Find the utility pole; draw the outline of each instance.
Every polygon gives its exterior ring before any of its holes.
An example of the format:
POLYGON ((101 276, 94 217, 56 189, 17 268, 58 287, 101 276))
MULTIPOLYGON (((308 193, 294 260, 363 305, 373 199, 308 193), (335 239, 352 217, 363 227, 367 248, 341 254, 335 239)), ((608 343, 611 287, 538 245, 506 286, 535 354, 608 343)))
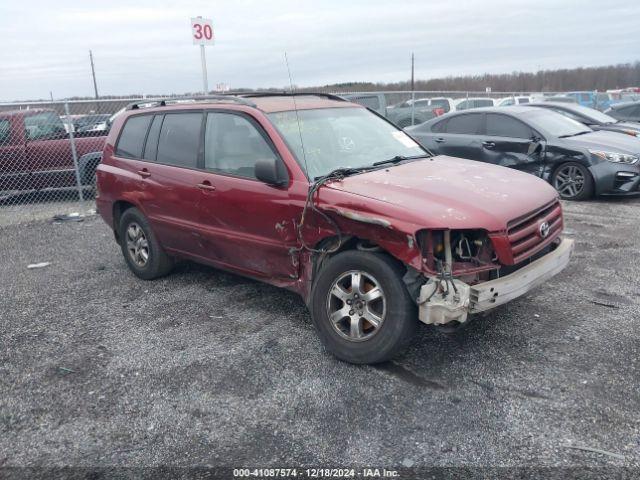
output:
POLYGON ((99 98, 96 79, 93 59, 92 52, 93 51, 89 50, 89 54, 91 67, 93 82, 95 96, 96 102, 96 113, 99 113, 99 105, 97 101, 99 98))
POLYGON ((91 67, 93 82, 95 97, 96 101, 99 98, 96 79, 95 72, 94 63, 92 53, 90 49, 89 54, 91 67))
POLYGON ((412 53, 411 60, 411 91, 414 91, 415 84, 414 81, 414 64, 415 66, 414 57, 414 53, 412 53))
POLYGON ((415 125, 415 87, 414 68, 415 64, 414 59, 414 54, 412 51, 411 60, 411 90, 412 100, 411 121, 411 125, 415 125))

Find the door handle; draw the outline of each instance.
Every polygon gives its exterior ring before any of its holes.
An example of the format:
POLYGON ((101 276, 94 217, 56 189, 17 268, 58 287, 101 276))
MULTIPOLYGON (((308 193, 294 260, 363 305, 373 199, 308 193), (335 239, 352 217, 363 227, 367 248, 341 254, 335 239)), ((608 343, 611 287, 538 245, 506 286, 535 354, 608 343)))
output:
POLYGON ((144 169, 137 171, 137 174, 144 178, 147 178, 152 175, 151 174, 146 168, 142 168, 144 169))
POLYGON ((205 181, 201 183, 196 185, 196 187, 204 191, 213 191, 217 188, 210 183, 211 182, 205 181))
POLYGON ((497 145, 493 142, 489 141, 484 141, 486 142, 482 142, 482 144, 485 148, 490 149, 494 148, 497 145))
POLYGON ((445 139, 441 137, 437 137, 439 138, 435 138, 434 141, 437 143, 441 143, 445 142, 445 139))

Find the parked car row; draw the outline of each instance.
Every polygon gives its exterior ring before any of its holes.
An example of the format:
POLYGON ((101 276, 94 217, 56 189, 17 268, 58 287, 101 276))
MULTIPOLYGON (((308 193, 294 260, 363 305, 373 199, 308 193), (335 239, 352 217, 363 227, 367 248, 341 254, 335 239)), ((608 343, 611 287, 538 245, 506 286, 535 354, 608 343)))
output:
POLYGON ((467 112, 454 112, 407 129, 408 133, 431 152, 485 162, 517 169, 533 174, 550 182, 564 199, 581 200, 597 195, 634 195, 638 193, 640 182, 640 166, 638 162, 640 155, 640 124, 621 122, 596 110, 577 105, 553 102, 541 102, 524 105, 477 109, 467 112))

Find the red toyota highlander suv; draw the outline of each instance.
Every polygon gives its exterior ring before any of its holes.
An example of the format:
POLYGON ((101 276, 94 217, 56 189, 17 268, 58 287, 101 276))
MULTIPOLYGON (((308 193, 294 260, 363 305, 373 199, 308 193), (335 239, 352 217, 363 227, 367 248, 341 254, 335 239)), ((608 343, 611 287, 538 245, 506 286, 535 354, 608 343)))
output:
POLYGON ((176 258, 190 259, 261 280, 299 293, 309 306, 317 332, 328 350, 343 360, 356 363, 373 363, 388 360, 403 349, 414 336, 419 321, 437 325, 465 323, 470 315, 504 304, 554 276, 569 263, 574 242, 560 237, 564 222, 556 191, 545 182, 530 175, 502 167, 445 156, 433 156, 390 122, 361 106, 327 94, 254 94, 242 96, 220 96, 189 104, 162 102, 148 108, 132 107, 113 123, 97 173, 99 213, 113 230, 129 267, 139 278, 152 279, 168 273, 176 258))

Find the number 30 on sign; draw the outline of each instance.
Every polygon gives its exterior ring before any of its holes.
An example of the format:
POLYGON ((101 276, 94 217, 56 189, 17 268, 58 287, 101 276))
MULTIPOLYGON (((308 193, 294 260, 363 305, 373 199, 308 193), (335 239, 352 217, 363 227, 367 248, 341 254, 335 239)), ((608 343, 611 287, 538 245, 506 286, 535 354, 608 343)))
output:
POLYGON ((207 19, 198 17, 191 18, 193 45, 214 45, 214 33, 211 19, 207 19))

